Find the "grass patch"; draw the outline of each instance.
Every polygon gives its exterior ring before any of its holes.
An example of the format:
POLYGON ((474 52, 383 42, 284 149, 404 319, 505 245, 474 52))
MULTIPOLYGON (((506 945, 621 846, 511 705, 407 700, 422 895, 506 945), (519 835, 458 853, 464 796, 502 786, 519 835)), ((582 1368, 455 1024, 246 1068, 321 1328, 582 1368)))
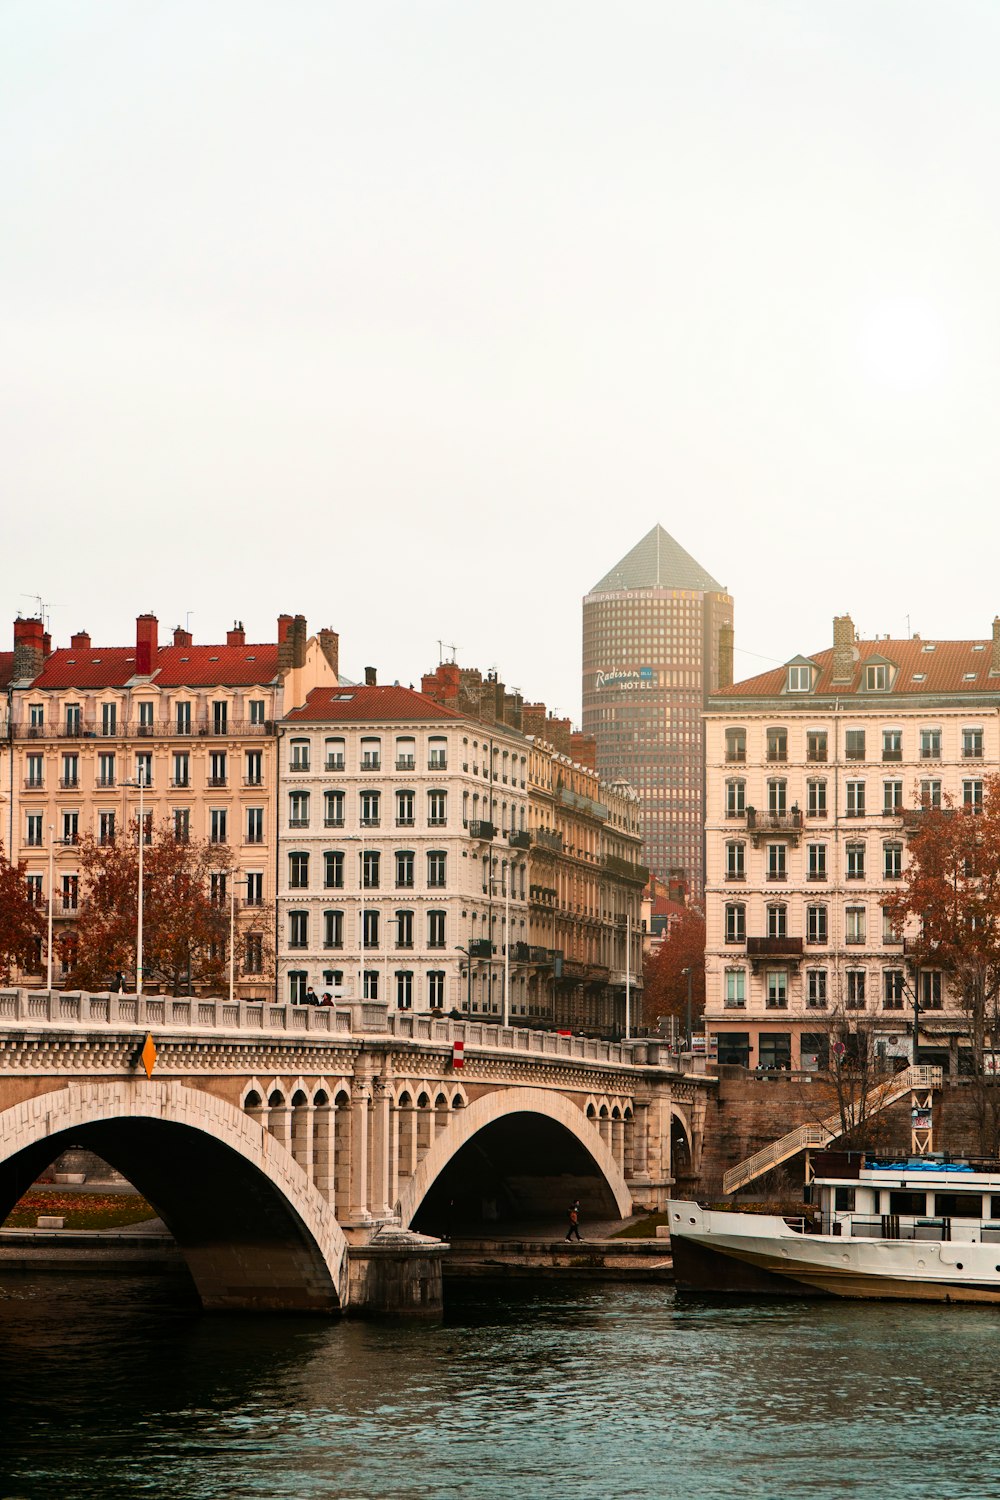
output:
POLYGON ((658 1226, 667 1225, 669 1221, 669 1214, 665 1212, 648 1216, 612 1234, 612 1238, 626 1238, 635 1239, 656 1237, 656 1230, 658 1226))
POLYGON ((143 1197, 133 1194, 95 1194, 69 1193, 59 1190, 49 1192, 36 1190, 28 1193, 20 1200, 3 1224, 7 1228, 36 1228, 38 1215, 62 1215, 67 1229, 109 1229, 130 1225, 156 1217, 156 1212, 143 1197))

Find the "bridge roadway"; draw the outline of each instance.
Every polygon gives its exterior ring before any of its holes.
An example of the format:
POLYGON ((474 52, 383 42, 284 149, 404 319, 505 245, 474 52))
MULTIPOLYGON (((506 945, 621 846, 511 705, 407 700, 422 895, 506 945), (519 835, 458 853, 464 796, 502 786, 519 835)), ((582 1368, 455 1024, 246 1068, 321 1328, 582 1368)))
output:
POLYGON ((400 1012, 367 1002, 317 1008, 261 1002, 0 989, 0 1222, 39 1174, 69 1145, 91 1148, 129 1179, 155 1207, 177 1238, 205 1307, 334 1309, 422 1302, 440 1272, 436 1237, 464 1224, 548 1218, 579 1197, 585 1217, 608 1219, 663 1206, 671 1188, 671 1143, 680 1144, 696 1170, 710 1080, 681 1075, 666 1048, 651 1039, 614 1043, 547 1032, 400 1012), (155 1061, 148 1077, 141 1055, 148 1034, 154 1039, 155 1061), (464 1062, 458 1067, 454 1042, 464 1042, 464 1062))

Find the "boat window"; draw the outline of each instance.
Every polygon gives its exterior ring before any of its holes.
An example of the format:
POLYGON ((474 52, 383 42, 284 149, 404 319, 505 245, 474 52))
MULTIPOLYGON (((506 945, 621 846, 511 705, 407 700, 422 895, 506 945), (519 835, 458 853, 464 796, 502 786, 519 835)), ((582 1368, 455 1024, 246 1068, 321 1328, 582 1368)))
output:
POLYGON ((944 1217, 980 1219, 982 1215, 982 1196, 978 1193, 948 1193, 936 1192, 935 1197, 935 1215, 944 1217))
POLYGON ((838 1211, 854 1211, 855 1205, 856 1190, 854 1188, 840 1187, 835 1188, 835 1209, 838 1211))
POLYGON ((893 1214, 907 1216, 926 1215, 926 1194, 921 1192, 901 1191, 891 1191, 889 1196, 890 1200, 889 1211, 893 1214))

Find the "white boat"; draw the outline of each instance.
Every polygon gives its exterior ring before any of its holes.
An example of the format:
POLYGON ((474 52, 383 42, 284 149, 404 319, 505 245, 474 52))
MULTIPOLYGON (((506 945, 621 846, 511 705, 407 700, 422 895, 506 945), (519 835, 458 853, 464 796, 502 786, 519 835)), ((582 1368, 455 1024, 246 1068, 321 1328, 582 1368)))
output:
POLYGON ((921 1157, 902 1160, 829 1152, 817 1158, 813 1192, 819 1208, 813 1218, 799 1219, 734 1211, 705 1209, 680 1200, 669 1203, 669 1227, 677 1287, 704 1292, 964 1302, 1000 1302, 1000 1162, 976 1163, 921 1157))

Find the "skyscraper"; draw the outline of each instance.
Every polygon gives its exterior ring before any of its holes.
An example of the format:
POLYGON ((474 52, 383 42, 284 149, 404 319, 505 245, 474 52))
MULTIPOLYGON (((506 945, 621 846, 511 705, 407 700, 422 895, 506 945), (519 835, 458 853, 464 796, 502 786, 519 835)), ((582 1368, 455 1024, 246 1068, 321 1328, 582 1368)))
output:
POLYGON ((641 796, 645 859, 655 874, 665 880, 672 871, 683 870, 695 899, 700 900, 703 886, 703 732, 701 716, 707 694, 732 680, 733 601, 726 591, 657 523, 595 586, 583 600, 583 730, 597 740, 597 769, 605 778, 629 780, 641 796))

